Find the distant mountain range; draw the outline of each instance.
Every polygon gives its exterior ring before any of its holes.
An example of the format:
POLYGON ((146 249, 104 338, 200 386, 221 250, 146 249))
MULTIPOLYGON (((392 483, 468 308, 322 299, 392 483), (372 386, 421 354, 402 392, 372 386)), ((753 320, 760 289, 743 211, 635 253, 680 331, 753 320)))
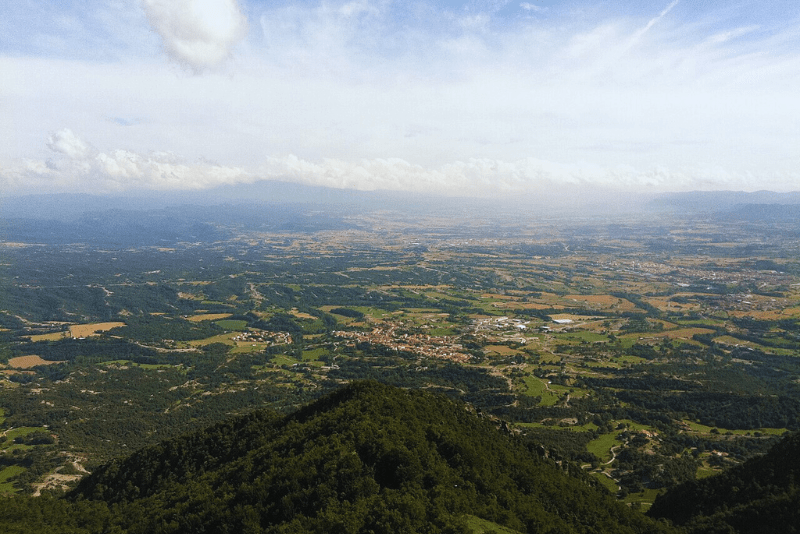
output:
POLYGON ((361 191, 331 188, 276 181, 261 181, 250 184, 227 185, 199 191, 137 191, 117 195, 67 194, 63 193, 0 197, 0 219, 26 218, 42 219, 73 220, 89 212, 96 213, 114 210, 131 210, 135 211, 172 209, 182 206, 204 206, 277 205, 283 204, 312 206, 332 212, 356 210, 362 212, 385 210, 406 212, 461 211, 465 208, 492 205, 491 201, 473 198, 451 197, 392 191, 361 191))
POLYGON ((151 245, 168 245, 180 242, 207 242, 228 238, 237 227, 261 231, 311 231, 357 228, 354 216, 375 213, 391 214, 395 218, 437 217, 455 224, 459 221, 488 222, 498 229, 512 229, 541 218, 597 224, 620 217, 709 217, 725 221, 791 223, 800 221, 800 192, 782 193, 763 191, 753 193, 720 191, 663 194, 658 196, 583 190, 576 186, 556 189, 547 193, 507 200, 431 196, 413 193, 378 191, 370 192, 334 189, 281 182, 263 181, 200 191, 158 193, 141 192, 123 196, 72 194, 47 194, 0 198, 0 240, 55 244, 80 242, 122 246, 151 245))
POLYGON ((656 210, 666 210, 682 212, 705 213, 722 213, 740 210, 745 206, 764 205, 775 206, 800 205, 800 192, 789 192, 783 193, 768 191, 747 192, 737 191, 692 191, 694 192, 670 193, 659 195, 648 204, 650 208, 656 210))

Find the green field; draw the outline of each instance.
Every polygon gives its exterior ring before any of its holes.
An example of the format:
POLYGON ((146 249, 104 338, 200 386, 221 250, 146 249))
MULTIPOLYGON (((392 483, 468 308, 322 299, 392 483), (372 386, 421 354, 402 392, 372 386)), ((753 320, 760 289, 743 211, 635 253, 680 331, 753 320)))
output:
POLYGON ((572 386, 565 386, 557 384, 549 384, 549 386, 551 393, 559 397, 569 394, 571 398, 581 398, 586 396, 590 393, 588 390, 579 388, 572 386))
POLYGON ((610 493, 615 494, 619 491, 619 487, 617 483, 612 479, 606 475, 600 472, 593 472, 592 474, 610 493))
POLYGON ((661 491, 656 489, 646 489, 639 493, 632 493, 624 498, 624 502, 631 504, 638 504, 641 508, 641 512, 646 512, 653 503, 661 491))
POLYGON ((291 366, 295 364, 299 363, 299 361, 286 355, 275 355, 271 360, 273 364, 278 365, 287 365, 291 366))
POLYGON ((696 474, 696 478, 699 479, 706 478, 717 474, 721 471, 719 470, 706 467, 698 467, 696 474))
POLYGON ((602 462, 608 462, 611 458, 611 448, 622 444, 617 438, 621 431, 615 431, 609 434, 605 434, 587 444, 587 451, 600 458, 602 462))
POLYGON ((247 326, 247 321, 241 320, 223 319, 225 320, 219 320, 214 323, 218 326, 226 330, 237 331, 244 331, 247 326))
POLYGON ((245 342, 240 341, 234 342, 235 346, 230 350, 230 355, 240 354, 257 353, 262 351, 269 345, 266 343, 261 343, 245 342))
POLYGON ((565 340, 591 343, 600 342, 608 342, 609 340, 608 336, 594 332, 588 331, 573 331, 575 332, 561 333, 554 334, 558 340, 565 340))
POLYGON ((382 319, 393 315, 393 313, 386 310, 380 308, 360 306, 348 306, 348 308, 358 311, 362 313, 367 317, 375 319, 382 319))
POLYGON ((319 361, 320 358, 330 352, 327 348, 316 348, 309 350, 304 350, 302 354, 302 360, 305 362, 319 361))
POLYGON ((523 393, 526 395, 534 397, 539 396, 541 397, 540 405, 545 406, 553 406, 558 402, 559 398, 557 395, 548 390, 545 384, 545 381, 534 376, 526 376, 522 378, 526 387, 523 393))
MULTIPOLYGON (((785 428, 762 428, 755 430, 732 429, 728 429, 720 427, 716 427, 718 432, 724 434, 731 433, 735 435, 742 436, 752 435, 757 432, 765 435, 780 436, 789 431, 785 428)), ((687 420, 684 420, 683 423, 689 426, 692 431, 706 434, 711 433, 715 427, 706 426, 699 423, 687 420)))
POLYGON ((25 436, 38 431, 47 432, 47 429, 43 427, 19 427, 6 431, 5 436, 5 440, 10 441, 18 437, 25 436))
POLYGON ((441 327, 437 328, 432 328, 426 331, 426 333, 432 336, 452 336, 457 334, 457 331, 455 329, 446 327, 441 327))
POLYGON ((17 489, 13 487, 12 483, 7 480, 18 475, 25 471, 25 468, 17 465, 11 465, 13 466, 8 466, 0 470, 0 494, 5 493, 14 493, 18 491, 17 489))

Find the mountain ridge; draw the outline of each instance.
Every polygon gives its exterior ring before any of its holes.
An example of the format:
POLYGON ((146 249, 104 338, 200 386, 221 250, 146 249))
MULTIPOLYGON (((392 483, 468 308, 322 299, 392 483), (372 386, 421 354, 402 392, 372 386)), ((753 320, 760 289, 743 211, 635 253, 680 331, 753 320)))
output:
POLYGON ((722 532, 772 534, 797 532, 800 524, 800 510, 797 505, 800 500, 800 432, 795 432, 785 437, 762 456, 753 458, 712 477, 686 482, 669 490, 666 494, 659 496, 648 512, 651 517, 668 519, 678 525, 683 526, 692 534, 722 532))
POLYGON ((464 518, 470 514, 521 532, 562 532, 601 533, 670 532, 666 525, 652 521, 620 503, 577 469, 570 474, 568 467, 537 455, 519 441, 501 433, 493 422, 481 417, 464 404, 423 391, 408 391, 372 382, 359 382, 342 388, 282 418, 263 411, 212 427, 206 434, 198 433, 150 447, 103 467, 83 481, 68 497, 77 504, 101 500, 114 506, 122 532, 416 532, 445 533, 469 532, 464 518))

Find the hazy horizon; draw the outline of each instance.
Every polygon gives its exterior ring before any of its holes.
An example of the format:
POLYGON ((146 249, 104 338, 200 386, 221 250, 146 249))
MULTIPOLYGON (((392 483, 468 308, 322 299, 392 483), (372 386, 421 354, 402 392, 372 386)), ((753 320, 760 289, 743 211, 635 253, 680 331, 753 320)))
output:
POLYGON ((221 186, 276 181, 354 191, 389 191, 484 199, 552 198, 558 190, 605 192, 609 197, 688 191, 792 191, 800 189, 800 104, 795 93, 800 81, 800 14, 789 0, 693 3, 681 0, 655 2, 503 1, 276 0, 145 0, 127 3, 94 0, 70 5, 51 1, 8 3, 0 28, 0 194, 5 196, 62 192, 121 195, 152 192, 211 191, 221 186))

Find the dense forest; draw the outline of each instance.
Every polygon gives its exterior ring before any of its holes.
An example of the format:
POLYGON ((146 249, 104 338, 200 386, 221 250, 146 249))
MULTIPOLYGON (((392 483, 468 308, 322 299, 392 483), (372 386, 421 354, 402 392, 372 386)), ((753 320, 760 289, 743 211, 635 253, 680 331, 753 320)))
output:
POLYGON ((793 433, 774 446, 767 454, 749 460, 714 477, 686 482, 658 497, 648 513, 652 517, 669 519, 677 525, 685 526, 689 533, 756 532, 765 534, 792 533, 800 531, 800 440, 800 433, 793 433))
POLYGON ((468 517, 473 516, 522 532, 583 533, 671 532, 669 526, 649 519, 618 502, 573 465, 541 457, 521 441, 501 432, 496 421, 483 418, 467 405, 422 391, 408 391, 372 382, 359 382, 340 389, 285 417, 263 410, 146 448, 101 467, 60 500, 10 498, 0 501, 0 517, 7 532, 115 532, 146 533, 189 532, 451 533, 468 532, 468 517))

